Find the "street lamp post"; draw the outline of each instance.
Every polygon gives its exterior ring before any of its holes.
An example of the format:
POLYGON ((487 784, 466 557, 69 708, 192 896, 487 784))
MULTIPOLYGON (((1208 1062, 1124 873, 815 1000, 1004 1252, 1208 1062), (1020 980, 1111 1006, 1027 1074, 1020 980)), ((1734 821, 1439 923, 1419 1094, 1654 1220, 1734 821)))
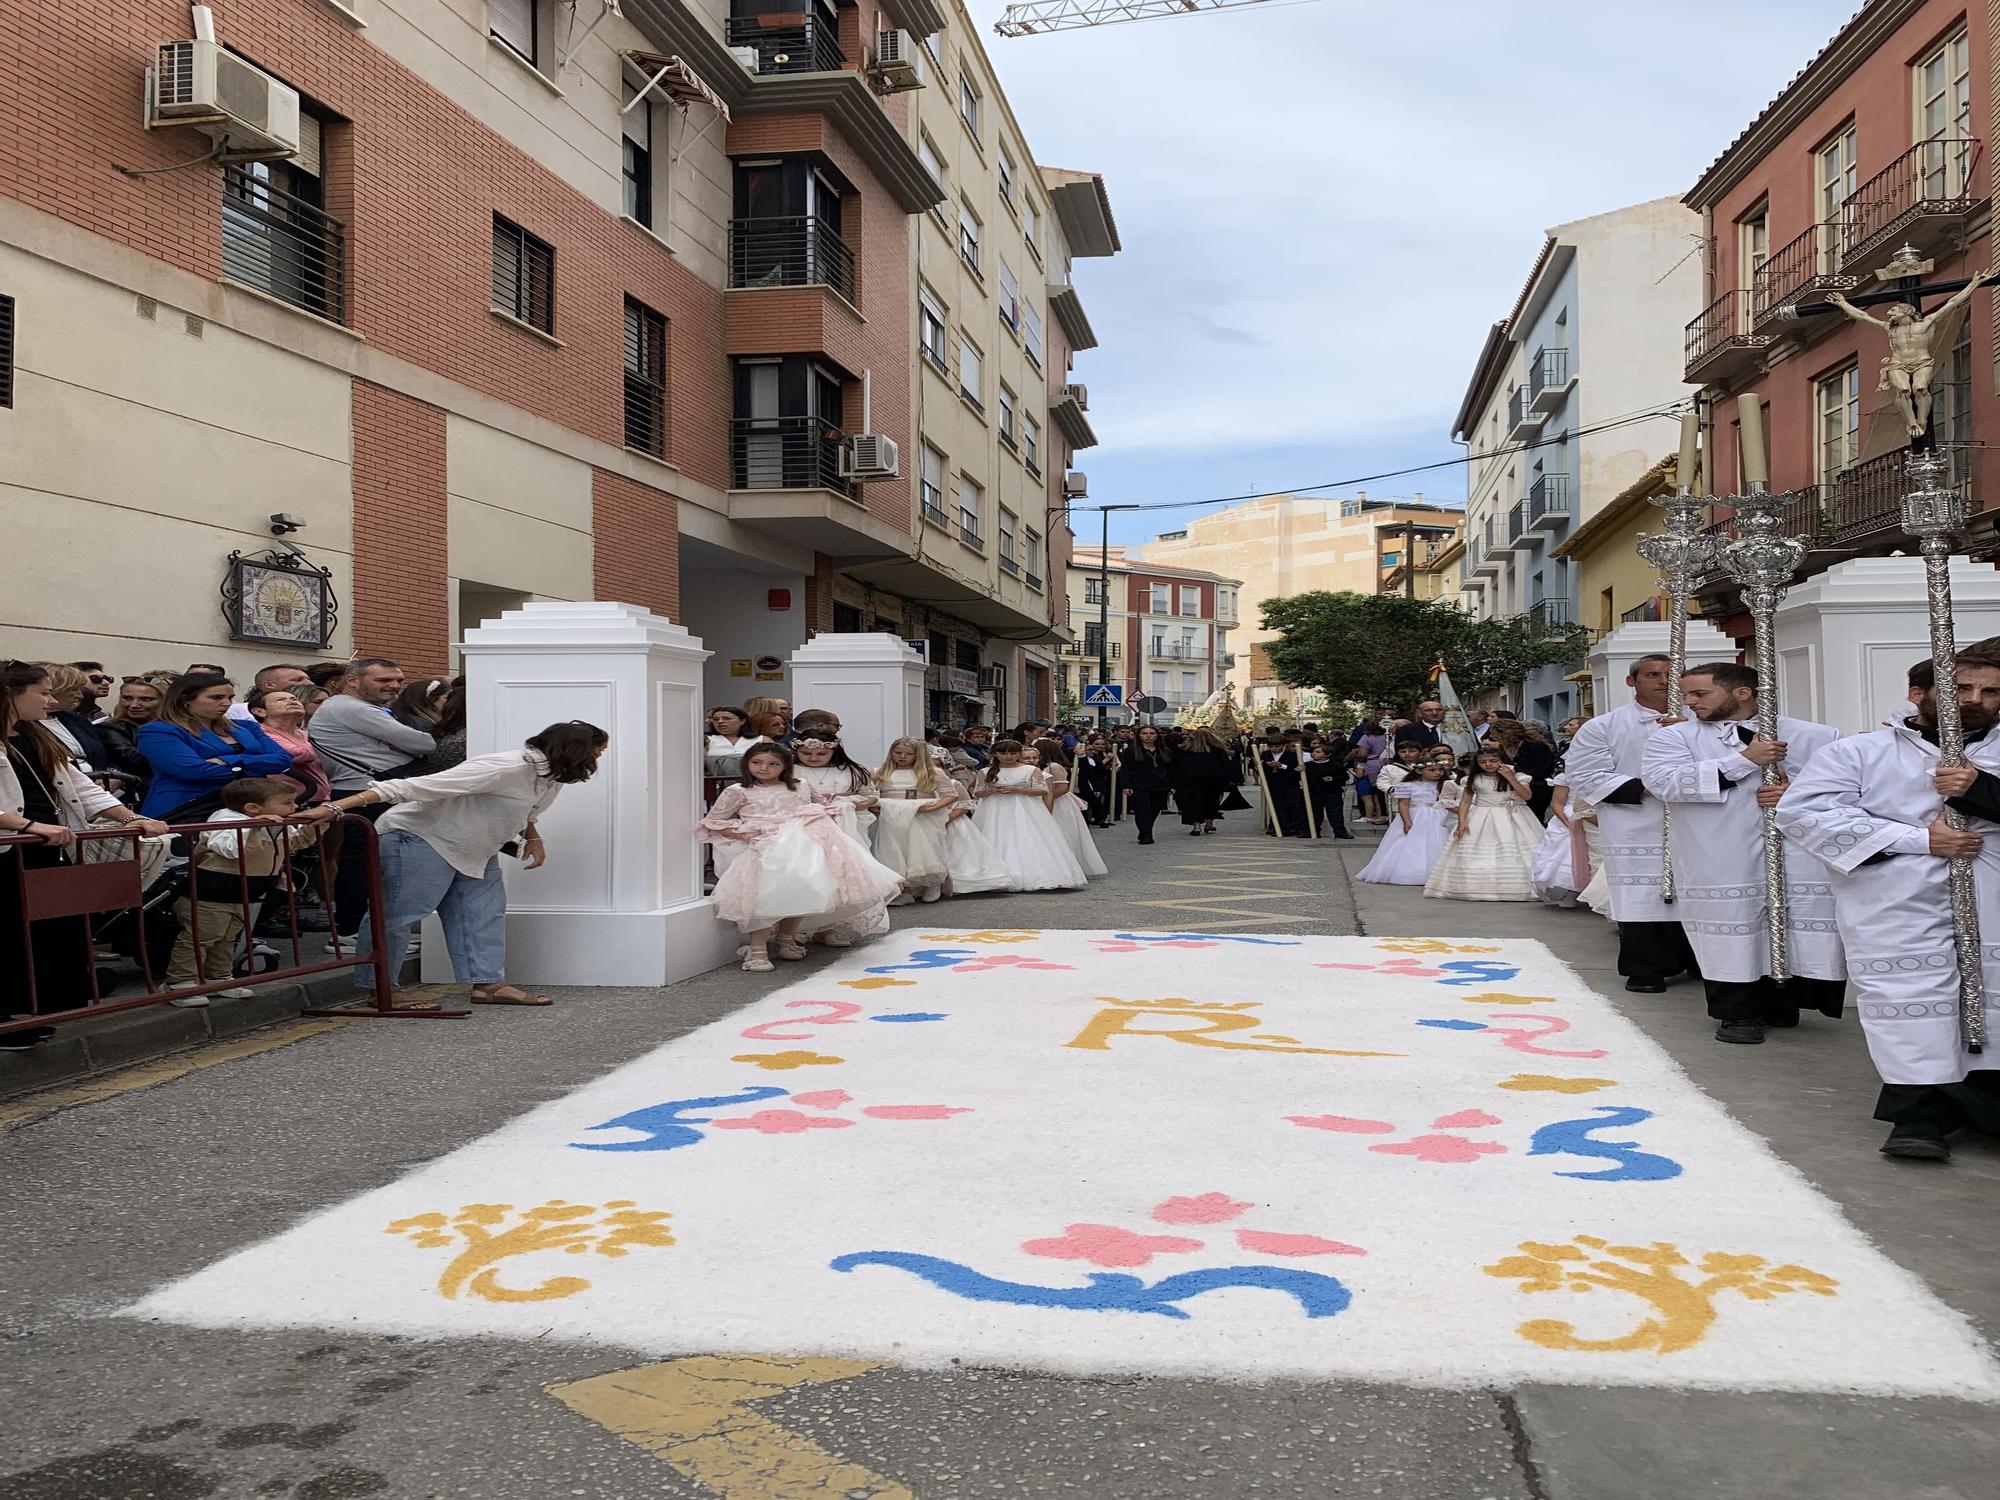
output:
MULTIPOLYGON (((1139 509, 1139 505, 1133 503, 1100 505, 1101 532, 1099 581, 1100 585, 1100 633, 1098 657, 1099 672, 1098 680, 1100 687, 1109 681, 1109 641, 1108 637, 1109 607, 1108 517, 1112 511, 1139 509)), ((1105 730, 1108 722, 1108 708, 1101 702, 1097 708, 1099 730, 1105 730)))

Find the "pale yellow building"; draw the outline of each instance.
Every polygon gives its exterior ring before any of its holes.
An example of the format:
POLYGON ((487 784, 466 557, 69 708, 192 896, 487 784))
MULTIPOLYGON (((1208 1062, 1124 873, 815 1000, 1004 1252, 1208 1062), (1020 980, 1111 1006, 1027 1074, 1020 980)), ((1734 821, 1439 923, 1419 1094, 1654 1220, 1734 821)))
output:
POLYGON ((1380 593, 1391 578, 1402 592, 1407 551, 1414 545, 1419 578, 1457 541, 1463 513, 1457 508, 1425 502, 1421 496, 1372 499, 1359 490, 1352 498, 1269 495, 1198 518, 1181 531, 1165 533, 1134 551, 1147 562, 1202 570, 1238 580, 1242 630, 1237 646, 1240 660, 1252 663, 1243 701, 1257 707, 1289 692, 1279 682, 1259 678, 1250 648, 1273 639, 1277 633, 1262 627, 1262 606, 1266 600, 1312 591, 1380 593))
MULTIPOLYGON (((1659 510, 1649 502, 1670 489, 1675 461, 1671 454, 1645 471, 1636 481, 1603 505, 1552 552, 1554 556, 1568 560, 1576 569, 1579 605, 1578 621, 1600 635, 1607 635, 1623 622, 1665 619, 1665 601, 1654 569, 1638 556, 1635 544, 1640 533, 1659 530, 1659 510)), ((1585 697, 1580 709, 1587 714, 1596 710, 1588 700, 1589 678, 1586 672, 1573 675, 1585 697)))

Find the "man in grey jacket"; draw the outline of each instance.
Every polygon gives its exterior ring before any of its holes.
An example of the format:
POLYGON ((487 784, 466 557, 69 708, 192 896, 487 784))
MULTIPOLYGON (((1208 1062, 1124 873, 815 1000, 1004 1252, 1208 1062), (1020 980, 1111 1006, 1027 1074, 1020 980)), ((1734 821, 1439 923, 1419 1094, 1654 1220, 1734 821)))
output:
MULTIPOLYGON (((406 726, 392 717, 389 708, 405 686, 405 673, 396 662, 382 658, 360 658, 350 663, 340 683, 340 691, 323 702, 307 726, 307 735, 326 769, 335 795, 354 793, 436 747, 432 735, 406 726)), ((366 840, 352 834, 341 841, 334 885, 334 930, 343 939, 355 938, 367 909, 366 840)), ((377 807, 361 809, 358 816, 379 816, 377 807)))

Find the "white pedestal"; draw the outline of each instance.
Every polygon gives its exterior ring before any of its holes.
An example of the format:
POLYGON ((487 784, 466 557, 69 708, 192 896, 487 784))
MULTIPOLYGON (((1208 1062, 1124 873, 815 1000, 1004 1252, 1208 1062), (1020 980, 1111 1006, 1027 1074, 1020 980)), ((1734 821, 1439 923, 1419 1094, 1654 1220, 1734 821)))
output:
MULTIPOLYGON (((468 747, 471 755, 514 748, 551 723, 578 718, 606 729, 611 742, 592 780, 565 788, 539 825, 549 848, 549 864, 532 872, 503 857, 508 882, 508 977, 519 984, 657 987, 727 962, 740 939, 733 925, 718 921, 701 888, 703 855, 692 829, 702 814, 701 781, 703 647, 680 626, 636 606, 605 602, 536 602, 468 631, 463 646, 470 709, 468 747)), ((443 942, 426 940, 422 971, 427 982, 450 979, 443 942)))
MULTIPOLYGON (((1630 702, 1631 694, 1624 681, 1639 657, 1668 654, 1670 626, 1666 621, 1625 622, 1596 643, 1586 661, 1593 683, 1593 703, 1598 714, 1630 702)), ((1711 624, 1699 619, 1691 619, 1687 625, 1685 662, 1692 665, 1710 662, 1734 662, 1738 653, 1734 642, 1711 624)))
POLYGON ((884 760, 888 745, 897 737, 922 735, 924 723, 925 662, 902 638, 886 633, 823 633, 806 642, 790 657, 791 703, 795 715, 809 708, 829 710, 841 720, 843 746, 851 758, 872 771, 884 760))
MULTIPOLYGON (((1887 717, 1907 707, 1907 671, 1913 663, 1930 657, 1923 561, 1919 556, 1853 558, 1840 563, 1793 589, 1776 612, 1776 633, 1783 712, 1830 725, 1847 734, 1873 731, 1887 717)), ((1955 636, 1961 645, 2000 633, 2000 570, 1954 556, 1951 567, 1955 636)))

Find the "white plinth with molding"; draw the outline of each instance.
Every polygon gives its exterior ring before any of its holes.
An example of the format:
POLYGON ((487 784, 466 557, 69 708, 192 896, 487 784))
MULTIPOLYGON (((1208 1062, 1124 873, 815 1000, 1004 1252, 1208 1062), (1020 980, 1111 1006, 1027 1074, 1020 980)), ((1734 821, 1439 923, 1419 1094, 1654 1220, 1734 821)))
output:
POLYGON ((854 760, 872 771, 884 760, 888 746, 895 738, 923 734, 925 703, 925 660, 901 638, 887 633, 823 633, 807 641, 790 658, 791 703, 795 714, 809 708, 829 710, 841 720, 843 746, 854 760))
MULTIPOLYGON (((1930 655, 1924 567, 1920 556, 1853 558, 1838 564, 1793 589, 1776 612, 1776 631, 1782 708, 1787 714, 1831 725, 1846 734, 1873 731, 1886 718, 1907 708, 1907 672, 1912 664, 1930 655)), ((2000 570, 1956 556, 1951 561, 1955 636, 1961 646, 2000 633, 2000 570)))
MULTIPOLYGON (((1643 656, 1669 654, 1670 625, 1664 621, 1625 622, 1595 644, 1586 661, 1593 683, 1593 701, 1597 712, 1604 713, 1631 701, 1632 693, 1624 683, 1635 662, 1643 656)), ((1686 660, 1690 664, 1736 661, 1736 643, 1711 624, 1698 618, 1687 621, 1686 660)))
MULTIPOLYGON (((694 842, 693 827, 701 816, 702 666, 709 653, 684 628, 637 606, 605 602, 536 602, 468 631, 463 646, 469 709, 469 754, 514 748, 551 723, 578 718, 606 729, 611 743, 592 780, 567 787, 540 823, 550 856, 544 868, 530 872, 502 856, 508 883, 507 977, 523 985, 658 986, 702 972, 730 960, 740 939, 733 925, 718 920, 702 888, 703 849, 694 842)), ((430 982, 450 981, 448 960, 435 919, 426 924, 422 974, 430 982)))

